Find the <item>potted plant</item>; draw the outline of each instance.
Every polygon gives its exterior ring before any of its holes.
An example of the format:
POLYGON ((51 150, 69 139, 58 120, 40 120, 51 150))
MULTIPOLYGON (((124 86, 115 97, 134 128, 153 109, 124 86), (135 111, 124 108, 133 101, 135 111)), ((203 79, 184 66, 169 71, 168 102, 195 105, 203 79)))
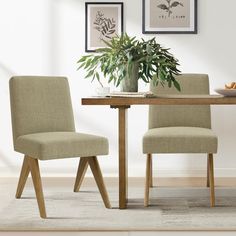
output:
POLYGON ((178 69, 178 61, 169 51, 169 49, 164 48, 159 44, 157 42, 155 38, 145 41, 144 39, 138 40, 134 37, 130 37, 125 33, 120 36, 116 36, 109 41, 104 41, 107 47, 97 49, 98 54, 93 54, 82 56, 78 63, 80 65, 78 69, 82 68, 86 70, 87 74, 85 78, 92 78, 92 82, 96 78, 100 83, 100 71, 106 79, 107 77, 109 83, 112 82, 118 87, 121 83, 121 91, 128 92, 138 92, 138 79, 142 79, 146 83, 152 82, 156 87, 159 83, 164 86, 167 82, 170 88, 173 84, 180 92, 180 85, 175 79, 175 75, 177 75, 181 72, 178 69))

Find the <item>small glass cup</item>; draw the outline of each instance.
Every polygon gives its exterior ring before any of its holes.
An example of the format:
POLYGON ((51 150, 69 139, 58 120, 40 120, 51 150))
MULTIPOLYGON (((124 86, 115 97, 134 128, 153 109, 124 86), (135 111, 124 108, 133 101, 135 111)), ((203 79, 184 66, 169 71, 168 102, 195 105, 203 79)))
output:
POLYGON ((98 87, 98 89, 97 87, 95 91, 97 96, 101 96, 104 97, 109 95, 110 93, 110 87, 98 87))

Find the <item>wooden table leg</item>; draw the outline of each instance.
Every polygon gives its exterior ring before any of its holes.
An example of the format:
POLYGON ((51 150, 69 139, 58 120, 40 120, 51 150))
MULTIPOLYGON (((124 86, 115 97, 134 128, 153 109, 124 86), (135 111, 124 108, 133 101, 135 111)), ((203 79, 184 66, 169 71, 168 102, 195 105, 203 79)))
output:
POLYGON ((128 190, 128 176, 127 155, 127 109, 131 107, 129 106, 119 106, 111 108, 118 108, 119 110, 119 137, 119 209, 125 209, 127 208, 128 190))

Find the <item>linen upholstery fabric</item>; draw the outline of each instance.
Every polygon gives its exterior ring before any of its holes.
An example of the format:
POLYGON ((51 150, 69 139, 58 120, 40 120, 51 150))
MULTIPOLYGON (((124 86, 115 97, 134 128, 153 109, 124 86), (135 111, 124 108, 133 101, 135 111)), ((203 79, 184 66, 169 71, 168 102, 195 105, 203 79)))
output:
MULTIPOLYGON (((149 108, 149 131, 143 136, 143 153, 217 153, 217 137, 211 129, 211 119, 210 106, 206 105, 151 105, 149 108)), ((171 95, 175 94, 186 95, 192 95, 196 94, 205 95, 209 94, 209 80, 208 75, 200 74, 184 74, 176 77, 177 80, 180 84, 181 88, 181 92, 178 92, 175 88, 171 88, 159 86, 156 87, 151 85, 151 91, 157 95, 171 95)))
POLYGON ((217 153, 217 139, 212 130, 204 128, 194 127, 163 127, 159 128, 151 129, 145 133, 143 140, 143 152, 146 153, 217 153))
POLYGON ((73 157, 85 157, 101 155, 108 155, 108 141, 106 138, 82 133, 68 132, 48 132, 46 133, 39 133, 33 134, 23 135, 17 138, 15 147, 16 151, 20 152, 35 158, 42 160, 55 159, 73 157))
POLYGON ((26 76, 17 77, 12 78, 10 81, 10 96, 11 100, 12 122, 14 143, 19 136, 29 134, 41 132, 68 131, 75 131, 73 112, 72 107, 68 82, 66 78, 62 77, 26 76))
POLYGON ((84 157, 108 154, 108 141, 106 138, 98 136, 79 133, 75 133, 75 127, 68 80, 64 77, 17 76, 10 79, 10 92, 14 148, 17 151, 37 159, 43 160, 63 158, 74 157, 84 157))
MULTIPOLYGON (((163 105, 151 105, 149 108, 149 128, 154 128, 176 126, 183 126, 198 127, 211 128, 211 119, 210 106, 206 105, 163 105)), ((168 86, 162 87, 161 85, 157 86, 151 85, 150 89, 154 94, 159 95, 174 95, 178 94, 185 95, 192 95, 196 94, 205 95, 209 94, 209 82, 208 75, 200 74, 185 74, 175 77, 180 84, 181 88, 181 92, 177 91, 174 87, 169 88, 168 86)))

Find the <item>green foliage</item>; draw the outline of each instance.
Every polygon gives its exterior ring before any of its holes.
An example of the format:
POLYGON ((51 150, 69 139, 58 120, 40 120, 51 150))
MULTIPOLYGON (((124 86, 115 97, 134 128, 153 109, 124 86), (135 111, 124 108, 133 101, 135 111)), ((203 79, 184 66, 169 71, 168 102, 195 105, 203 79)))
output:
POLYGON ((138 40, 134 37, 130 37, 126 34, 114 37, 109 41, 104 41, 107 47, 95 50, 100 54, 93 54, 82 56, 80 60, 78 61, 79 67, 85 69, 87 73, 86 78, 97 79, 100 83, 100 78, 98 72, 100 70, 106 79, 108 77, 109 84, 112 80, 117 87, 128 74, 132 67, 133 63, 139 63, 139 78, 148 83, 152 81, 156 87, 159 83, 164 86, 166 82, 170 88, 173 84, 180 91, 180 87, 178 83, 175 79, 175 75, 177 75, 181 72, 177 69, 178 61, 169 51, 169 49, 162 48, 160 44, 157 43, 155 38, 145 41, 144 39, 138 40))

